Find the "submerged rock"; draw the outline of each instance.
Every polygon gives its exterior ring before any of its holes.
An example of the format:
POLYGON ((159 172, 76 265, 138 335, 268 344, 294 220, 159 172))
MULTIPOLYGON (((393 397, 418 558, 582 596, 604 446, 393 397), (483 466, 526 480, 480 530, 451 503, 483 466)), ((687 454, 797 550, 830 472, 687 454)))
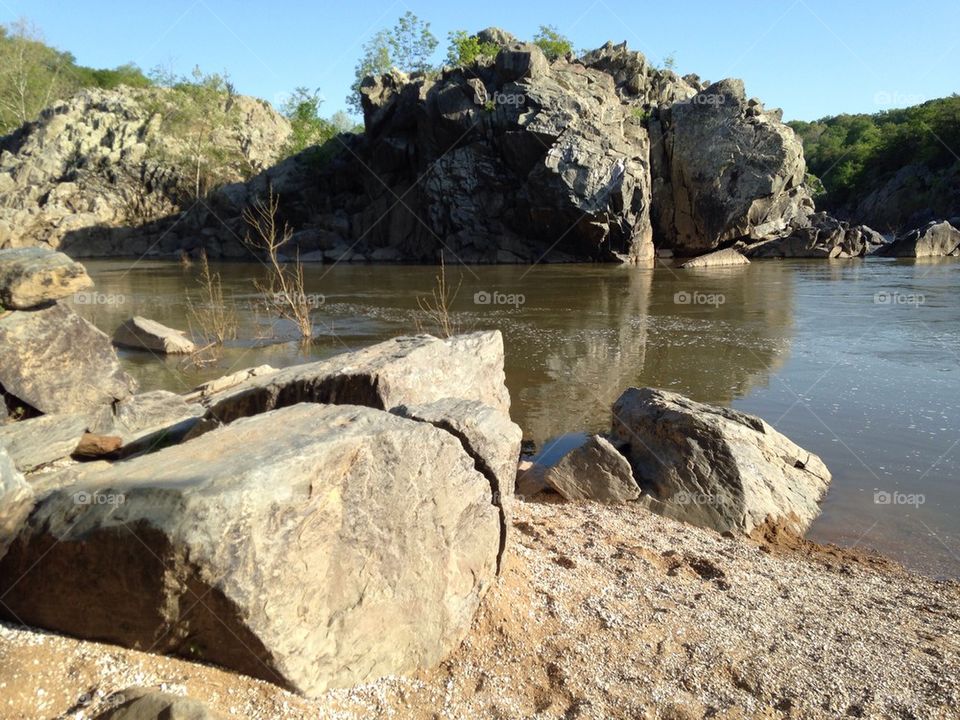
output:
POLYGON ((730 409, 698 403, 675 393, 648 388, 630 388, 623 393, 613 407, 612 440, 623 447, 644 494, 640 500, 657 513, 703 527, 746 534, 767 522, 782 523, 802 533, 820 512, 819 504, 832 478, 821 458, 799 447, 759 418, 730 409))
POLYGON ((84 267, 69 258, 65 254, 38 247, 0 250, 0 308, 19 310, 28 309, 67 297, 79 292, 92 288, 93 284, 84 267))
POLYGON ((749 259, 744 256, 739 250, 732 248, 727 248, 705 254, 680 264, 680 268, 689 269, 706 268, 745 265, 750 263, 749 259))
POLYGON ((75 413, 92 412, 129 396, 135 390, 136 382, 121 369, 118 359, 108 337, 94 326, 66 307, 56 304, 44 308, 13 312, 0 317, 0 388, 41 413, 75 413))
POLYGON ((118 327, 113 336, 113 344, 121 347, 163 354, 189 354, 195 352, 196 348, 193 342, 186 337, 185 332, 167 327, 158 322, 139 316, 134 316, 123 323, 118 327))
POLYGON ((80 474, 75 486, 51 492, 40 502, 0 563, 0 615, 73 635, 210 662, 311 695, 435 665, 461 642, 495 573, 502 529, 489 484, 456 437, 431 425, 363 407, 301 404, 247 419, 184 444, 80 474))
POLYGON ((597 435, 591 435, 584 444, 571 450, 554 465, 548 468, 544 476, 545 482, 567 500, 593 500, 604 503, 613 504, 637 499, 640 495, 640 489, 635 480, 629 463, 607 439, 597 435))

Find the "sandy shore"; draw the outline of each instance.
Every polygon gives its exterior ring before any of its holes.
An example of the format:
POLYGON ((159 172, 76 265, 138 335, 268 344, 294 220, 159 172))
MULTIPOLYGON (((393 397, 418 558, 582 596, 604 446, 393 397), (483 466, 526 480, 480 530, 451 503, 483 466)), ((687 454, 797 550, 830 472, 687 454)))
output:
POLYGON ((156 686, 196 698, 225 715, 238 718, 645 718, 836 718, 841 717, 960 718, 960 583, 940 582, 907 573, 893 563, 864 554, 793 542, 775 546, 728 538, 652 515, 637 507, 542 503, 519 504, 515 513, 511 550, 497 586, 489 593, 467 641, 443 666, 414 678, 390 678, 309 701, 264 683, 214 668, 0 624, 0 718, 90 718, 111 704, 111 694, 132 685, 156 686))

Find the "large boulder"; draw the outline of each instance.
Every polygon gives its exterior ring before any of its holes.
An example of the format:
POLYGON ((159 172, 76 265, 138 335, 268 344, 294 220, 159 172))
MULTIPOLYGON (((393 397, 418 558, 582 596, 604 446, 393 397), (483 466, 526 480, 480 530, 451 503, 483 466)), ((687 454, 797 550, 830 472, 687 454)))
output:
POLYGON ((435 665, 458 645, 468 630, 481 599, 494 578, 501 531, 489 484, 456 437, 431 425, 365 407, 301 404, 230 424, 190 442, 82 474, 75 486, 51 492, 39 503, 0 562, 0 615, 77 636, 207 661, 311 695, 435 665))
POLYGON ((41 413, 81 413, 90 412, 128 397, 136 388, 135 381, 122 370, 108 336, 65 306, 55 304, 39 309, 12 312, 0 316, 0 388, 41 413))
POLYGON ((161 354, 189 354, 195 352, 196 348, 193 342, 186 337, 185 332, 165 326, 158 322, 139 316, 134 316, 121 324, 114 333, 113 342, 115 346, 161 354))
POLYGON ((799 447, 760 418, 729 409, 698 403, 678 394, 649 388, 630 388, 623 393, 613 407, 612 435, 614 442, 623 448, 644 493, 640 500, 657 513, 715 530, 750 534, 755 528, 769 522, 793 527, 798 532, 804 531, 819 513, 819 503, 832 479, 821 458, 799 447))
POLYGON ((61 253, 38 247, 0 250, 0 308, 20 310, 29 308, 67 297, 94 286, 83 266, 61 253))
POLYGON ((427 335, 395 338, 361 350, 340 355, 324 361, 296 366, 252 377, 222 392, 203 397, 202 401, 207 408, 206 420, 211 423, 226 423, 238 418, 301 402, 346 403, 385 409, 407 404, 421 404, 448 398, 474 400, 508 414, 510 405, 509 394, 504 383, 504 354, 502 337, 499 331, 487 331, 440 339, 427 335))
POLYGON ((879 250, 876 254, 880 256, 914 258, 960 256, 960 231, 947 221, 932 222, 921 228, 915 229, 897 238, 893 242, 879 250))
POLYGON ((555 464, 547 469, 544 478, 547 484, 567 500, 592 500, 608 504, 614 504, 637 499, 640 495, 640 489, 635 480, 629 462, 606 438, 592 434, 585 443, 569 451, 555 464))
POLYGON ((111 701, 118 703, 113 707, 99 714, 93 720, 222 720, 222 716, 209 710, 203 703, 191 698, 145 688, 130 688, 119 693, 115 697, 111 696, 111 701))
POLYGON ((727 241, 746 237, 758 239, 776 234, 812 211, 813 203, 804 185, 806 170, 801 142, 790 127, 782 123, 779 111, 765 111, 758 101, 747 98, 742 81, 729 79, 714 84, 687 99, 661 110, 651 122, 652 139, 661 146, 654 158, 655 191, 653 196, 655 224, 667 246, 688 254, 710 250, 727 241))

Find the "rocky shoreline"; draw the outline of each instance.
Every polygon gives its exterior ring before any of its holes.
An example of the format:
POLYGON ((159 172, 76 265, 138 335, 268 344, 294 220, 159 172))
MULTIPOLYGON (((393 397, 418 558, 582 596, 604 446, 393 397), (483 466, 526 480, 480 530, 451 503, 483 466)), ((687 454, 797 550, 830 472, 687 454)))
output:
MULTIPOLYGON (((460 716, 821 717, 893 714, 948 718, 956 710, 960 597, 956 582, 934 582, 860 552, 814 546, 802 539, 832 478, 821 460, 756 417, 651 388, 627 388, 611 409, 611 430, 569 450, 548 468, 521 461, 522 430, 511 419, 500 332, 403 337, 313 363, 283 368, 255 367, 209 382, 188 393, 140 392, 121 369, 110 339, 60 302, 92 285, 82 266, 58 252, 32 249, 0 251, 0 294, 9 308, 0 313, 0 383, 7 415, 0 427, 0 618, 0 662, 10 716, 93 718, 158 717, 163 707, 238 717, 361 716, 372 709, 405 717, 460 716), (170 696, 136 688, 160 683, 170 696)), ((138 321, 134 326, 162 338, 166 329, 138 321)))
POLYGON ((311 701, 270 684, 205 665, 0 623, 0 674, 4 679, 0 715, 12 718, 93 718, 122 704, 131 685, 197 700, 212 717, 251 719, 493 717, 790 718, 883 717, 953 718, 960 702, 958 679, 960 586, 906 573, 894 564, 864 554, 804 544, 790 550, 731 539, 649 513, 634 505, 603 506, 593 503, 520 502, 514 511, 512 543, 501 574, 486 596, 463 645, 435 669, 325 693, 311 701))

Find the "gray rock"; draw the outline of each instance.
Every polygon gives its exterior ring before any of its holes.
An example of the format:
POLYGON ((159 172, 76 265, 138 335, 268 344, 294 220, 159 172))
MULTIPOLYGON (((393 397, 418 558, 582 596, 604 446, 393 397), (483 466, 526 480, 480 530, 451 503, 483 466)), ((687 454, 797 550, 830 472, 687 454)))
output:
POLYGON ((534 80, 549 72, 549 63, 539 46, 529 43, 515 43, 501 49, 496 58, 496 68, 498 79, 502 82, 512 82, 520 80, 534 80))
POLYGON ((853 226, 830 216, 823 211, 795 220, 789 232, 754 243, 744 249, 744 253, 751 258, 839 258, 860 257, 873 253, 884 244, 884 238, 878 233, 865 225, 853 226))
POLYGON ((731 266, 744 265, 751 263, 739 250, 732 248, 726 248, 706 254, 685 262, 680 265, 681 268, 688 269, 707 268, 731 266))
POLYGON ((510 399, 504 381, 504 356, 502 336, 499 331, 488 331, 440 339, 427 335, 397 338, 323 361, 291 367, 245 381, 221 393, 202 398, 207 410, 205 419, 218 424, 300 402, 309 402, 363 405, 385 410, 404 404, 421 404, 448 398, 475 400, 505 413, 509 413, 510 399))
POLYGON ((70 456, 74 452, 87 429, 91 418, 85 414, 74 414, 62 415, 52 414, 24 420, 0 426, 0 445, 5 446, 8 454, 20 472, 28 473, 42 466, 70 456))
POLYGON ((0 560, 5 554, 9 544, 20 530, 23 523, 33 506, 34 492, 23 476, 16 468, 13 460, 9 455, 1 442, 0 445, 0 560))
POLYGON ((100 411, 91 425, 93 431, 101 435, 120 437, 122 445, 120 452, 122 456, 154 451, 183 440, 205 412, 205 408, 200 404, 168 391, 158 390, 133 396, 100 411))
POLYGON ((92 412, 129 396, 136 387, 135 381, 123 371, 108 337, 88 322, 64 306, 56 304, 46 308, 24 311, 15 311, 0 317, 0 386, 9 394, 44 414, 92 412))
MULTIPOLYGON (((140 255, 149 250, 171 252, 196 245, 198 235, 150 225, 168 217, 171 224, 192 202, 183 204, 184 198, 193 198, 193 175, 180 172, 180 163, 194 151, 188 134, 170 130, 178 123, 163 122, 182 112, 182 95, 168 89, 122 87, 110 90, 86 89, 47 108, 34 120, 0 141, 3 154, 0 163, 0 191, 0 225, 11 228, 7 237, 0 237, 0 247, 47 246, 68 251, 74 258, 107 255, 140 255)), ((236 95, 222 98, 222 109, 230 102, 231 121, 211 125, 210 144, 229 155, 227 161, 210 163, 208 170, 224 183, 237 183, 275 163, 291 131, 288 121, 262 100, 236 95)))
POLYGON ((253 377, 263 376, 277 371, 270 365, 265 364, 232 373, 203 383, 195 388, 186 396, 186 400, 198 400, 218 393, 240 384, 240 383, 253 377))
POLYGON ((932 222, 921 228, 913 230, 896 239, 876 252, 880 256, 917 258, 955 256, 960 255, 960 231, 944 220, 940 222, 932 222))
POLYGON ((609 505, 637 499, 640 495, 640 489, 635 480, 629 463, 607 439, 597 435, 591 435, 584 444, 569 451, 554 465, 547 469, 543 479, 566 500, 594 500, 609 505))
POLYGON ((489 485, 455 437, 435 427, 368 408, 301 404, 235 423, 190 442, 82 475, 75 486, 50 493, 40 502, 0 563, 0 614, 68 634, 210 662, 314 696, 329 688, 350 686, 435 665, 460 644, 495 573, 501 530, 489 485))
POLYGON ((647 388, 630 388, 623 393, 613 407, 613 441, 624 449, 644 494, 640 500, 655 512, 702 527, 747 534, 767 522, 781 522, 803 532, 820 512, 818 503, 826 491, 832 477, 820 458, 793 443, 759 418, 729 409, 698 403, 675 393, 647 388))
POLYGON ((509 46, 518 42, 517 38, 512 34, 498 27, 489 27, 477 32, 476 37, 480 43, 489 43, 497 45, 501 47, 509 46))
POLYGON ((94 286, 83 266, 61 253, 44 248, 35 247, 0 250, 0 308, 15 309, 27 309, 66 297, 94 286))
POLYGON ((663 157, 654 168, 663 178, 654 195, 655 221, 669 246, 687 251, 711 250, 725 241, 748 237, 757 239, 771 236, 789 227, 792 221, 811 212, 814 206, 803 183, 806 171, 801 142, 790 128, 757 106, 749 105, 741 80, 723 80, 660 113, 658 136, 663 138, 663 157))
POLYGON ((191 698, 144 688, 132 688, 120 692, 117 700, 121 701, 117 706, 98 715, 94 720, 221 720, 222 716, 212 712, 202 703, 191 698))
POLYGON ((547 469, 545 465, 527 460, 522 460, 518 465, 515 486, 515 496, 524 499, 533 497, 551 488, 545 478, 547 469))
POLYGON ((501 508, 501 525, 503 532, 498 559, 498 572, 502 555, 507 543, 507 531, 510 526, 511 510, 522 436, 522 429, 512 422, 508 413, 491 407, 479 401, 454 398, 447 398, 430 403, 392 407, 391 412, 405 418, 428 423, 455 436, 474 460, 476 469, 490 481, 494 504, 501 508))
POLYGON ((113 340, 114 345, 127 348, 148 351, 161 354, 189 354, 195 352, 196 348, 193 342, 185 336, 185 332, 167 327, 155 321, 139 316, 134 316, 121 324, 114 333, 113 340))

